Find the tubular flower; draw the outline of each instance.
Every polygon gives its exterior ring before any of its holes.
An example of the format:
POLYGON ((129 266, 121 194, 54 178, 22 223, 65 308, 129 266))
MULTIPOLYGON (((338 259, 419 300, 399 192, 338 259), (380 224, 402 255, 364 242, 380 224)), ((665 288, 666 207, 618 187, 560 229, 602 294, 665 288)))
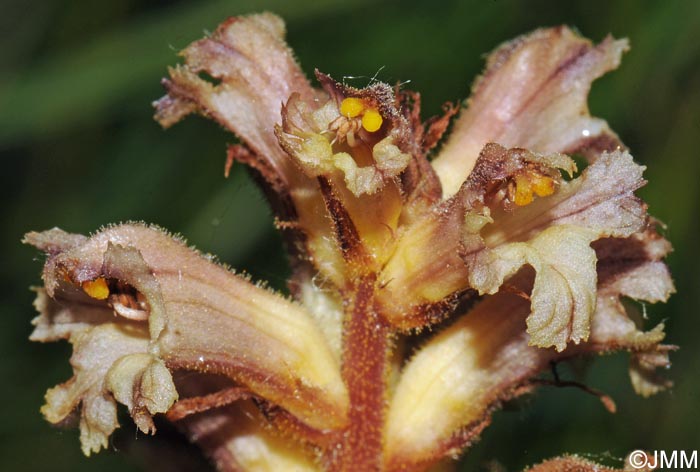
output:
MULTIPOLYGON (((665 300, 675 290, 663 259, 671 248, 635 191, 645 184, 643 170, 603 120, 589 116, 586 100, 592 81, 617 66, 628 42, 608 38, 596 46, 564 27, 539 30, 505 44, 492 53, 464 111, 447 104, 444 116, 421 122, 419 94, 377 82, 365 88, 352 88, 316 71, 317 88, 305 78, 284 41, 284 22, 270 14, 228 19, 212 35, 191 44, 182 53, 186 63, 170 69, 165 96, 155 103, 156 119, 166 128, 193 112, 210 117, 242 140, 228 150, 227 171, 234 160, 247 164, 265 190, 285 238, 293 270, 288 299, 222 267, 158 228, 132 223, 108 227, 88 238, 56 229, 27 235, 25 241, 47 254, 32 341, 70 340, 74 378, 48 391, 42 412, 51 423, 60 423, 77 411, 85 454, 104 448, 117 423, 116 404, 124 404, 141 432, 155 433, 154 414, 174 423, 223 470, 423 470, 440 465, 475 441, 501 403, 536 388, 537 375, 553 362, 577 356, 623 349, 630 352, 632 384, 641 395, 651 395, 670 385, 654 371, 669 364, 662 323, 646 332, 621 297, 652 303, 665 300), (584 155, 587 167, 579 173, 571 154, 584 155), (433 151, 452 120, 452 131, 438 152, 433 151)), ((577 470, 594 470, 595 465, 571 455, 532 468, 551 471, 564 464, 577 470)))

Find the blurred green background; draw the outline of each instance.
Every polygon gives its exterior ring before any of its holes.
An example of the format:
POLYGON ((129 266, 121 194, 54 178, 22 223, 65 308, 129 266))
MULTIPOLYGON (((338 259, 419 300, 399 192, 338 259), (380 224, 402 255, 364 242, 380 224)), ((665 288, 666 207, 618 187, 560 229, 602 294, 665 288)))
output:
MULTIPOLYGON (((225 144, 235 139, 201 118, 190 118, 166 133, 152 120, 150 102, 163 94, 159 82, 168 65, 179 61, 175 53, 228 16, 264 10, 278 12, 288 22, 288 39, 307 73, 316 67, 335 76, 375 76, 390 83, 411 80, 407 87, 422 92, 425 116, 437 113, 442 102, 466 97, 472 80, 483 67, 483 54, 505 40, 543 25, 570 24, 597 42, 609 33, 630 38, 632 46, 620 69, 595 83, 590 102, 594 114, 606 118, 646 169, 650 184, 641 191, 652 213, 668 225, 666 233, 676 248, 669 260, 679 291, 667 305, 648 307, 649 326, 666 319, 669 342, 681 345, 669 375, 677 383, 673 390, 645 400, 634 395, 628 381, 625 354, 595 360, 586 375, 587 384, 611 394, 619 406, 617 415, 608 414, 596 399, 579 391, 549 388, 496 414, 493 425, 464 457, 464 470, 486 470, 497 461, 510 471, 563 452, 575 452, 613 464, 634 448, 700 450, 700 271, 698 253, 700 201, 700 1, 532 1, 480 0, 465 1, 215 0, 199 1, 127 0, 1 0, 0 5, 0 129, 2 216, 2 315, 0 319, 0 470, 143 470, 154 464, 148 447, 166 448, 166 443, 138 435, 133 425, 125 424, 113 440, 112 448, 87 460, 80 454, 76 430, 59 430, 45 423, 38 412, 45 389, 70 377, 68 345, 29 343, 32 295, 27 287, 38 284, 42 259, 36 251, 19 243, 24 232, 58 226, 73 232, 90 233, 106 223, 130 220, 153 222, 186 236, 197 247, 282 288, 288 268, 264 201, 240 166, 227 181, 223 176, 225 144)), ((182 459, 183 442, 176 451, 161 449, 160 464, 164 470, 207 470, 203 462, 182 459)))

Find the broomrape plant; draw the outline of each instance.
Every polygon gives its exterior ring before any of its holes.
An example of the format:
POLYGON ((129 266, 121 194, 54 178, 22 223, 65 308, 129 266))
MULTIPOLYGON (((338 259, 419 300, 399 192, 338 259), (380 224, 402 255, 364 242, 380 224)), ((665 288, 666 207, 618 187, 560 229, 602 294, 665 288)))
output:
MULTIPOLYGON (((228 147, 227 172, 234 160, 247 165, 266 193, 285 241, 293 271, 287 298, 234 273, 157 227, 131 223, 110 226, 89 237, 54 229, 26 235, 25 241, 47 254, 42 287, 37 291, 34 341, 68 340, 73 344, 73 378, 47 392, 42 412, 51 424, 78 417, 82 449, 86 456, 105 447, 117 426, 117 402, 126 406, 139 431, 155 433, 153 415, 164 414, 209 456, 220 470, 423 470, 442 465, 474 442, 500 404, 530 391, 543 382, 536 376, 552 363, 577 356, 623 350, 630 352, 632 385, 644 397, 669 386, 654 370, 669 364, 663 323, 645 332, 621 301, 624 296, 650 303, 666 300, 674 288, 663 259, 671 249, 635 192, 644 184, 643 170, 603 120, 589 116, 586 101, 592 80, 617 67, 628 42, 608 37, 597 46, 564 27, 537 30, 495 49, 464 110, 446 104, 443 116, 421 121, 419 93, 375 81, 359 90, 316 71, 317 87, 305 78, 284 40, 284 23, 272 14, 227 19, 214 33, 183 50, 184 64, 171 68, 163 84, 168 93, 154 104, 158 123, 168 128, 192 112, 209 117, 239 137, 242 143, 228 147), (587 167, 579 173, 572 154, 585 156, 587 167)), ((597 465, 567 455, 536 466, 534 470, 593 470, 597 465)))

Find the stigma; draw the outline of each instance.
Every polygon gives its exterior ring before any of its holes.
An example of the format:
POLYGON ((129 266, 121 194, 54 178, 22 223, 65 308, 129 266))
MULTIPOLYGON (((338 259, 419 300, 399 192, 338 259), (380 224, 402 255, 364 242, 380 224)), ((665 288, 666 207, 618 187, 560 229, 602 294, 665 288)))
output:
POLYGON ((108 298, 110 294, 109 288, 105 279, 100 277, 92 281, 86 281, 81 284, 82 289, 86 294, 92 298, 99 300, 104 300, 108 298))
POLYGON ((515 181, 514 189, 511 200, 518 206, 525 206, 533 202, 534 196, 543 197, 548 196, 554 193, 557 184, 556 180, 548 176, 534 173, 528 173, 516 176, 515 181))
POLYGON ((349 119, 361 117, 361 124, 362 128, 371 133, 378 131, 381 127, 383 123, 383 118, 377 109, 368 105, 366 101, 362 99, 354 97, 348 97, 341 102, 340 109, 340 114, 349 119))

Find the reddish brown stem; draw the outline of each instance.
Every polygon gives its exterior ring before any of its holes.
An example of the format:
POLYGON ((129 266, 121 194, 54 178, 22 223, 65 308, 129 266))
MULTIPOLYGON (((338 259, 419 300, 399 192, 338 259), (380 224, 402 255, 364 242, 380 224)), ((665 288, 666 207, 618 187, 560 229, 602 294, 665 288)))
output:
POLYGON ((354 288, 354 298, 348 307, 344 328, 344 345, 342 374, 348 388, 350 401, 349 420, 348 427, 338 436, 337 448, 331 448, 329 470, 346 471, 380 471, 382 456, 382 436, 385 411, 386 372, 388 355, 389 329, 374 310, 374 296, 375 276, 366 276, 361 279, 354 288))

